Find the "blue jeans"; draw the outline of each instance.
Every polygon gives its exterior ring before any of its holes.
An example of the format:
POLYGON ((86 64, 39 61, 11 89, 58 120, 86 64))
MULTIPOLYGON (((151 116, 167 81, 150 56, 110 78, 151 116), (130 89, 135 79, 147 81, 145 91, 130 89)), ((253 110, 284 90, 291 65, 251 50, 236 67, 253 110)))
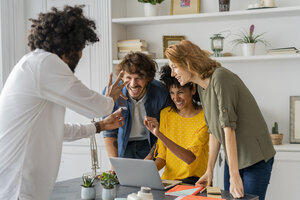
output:
MULTIPOLYGON (((243 169, 239 170, 240 175, 243 182, 244 192, 244 193, 249 194, 251 194, 259 196, 259 200, 264 200, 269 182, 270 180, 272 168, 274 160, 274 157, 272 158, 266 162, 263 160, 253 165, 243 169)), ((229 191, 230 183, 229 181, 230 177, 229 172, 229 168, 227 162, 225 162, 224 171, 224 189, 228 191, 229 191)))
POLYGON ((130 158, 143 159, 147 156, 150 151, 150 146, 148 140, 146 139, 147 140, 130 141, 128 143, 125 151, 124 158, 130 158))

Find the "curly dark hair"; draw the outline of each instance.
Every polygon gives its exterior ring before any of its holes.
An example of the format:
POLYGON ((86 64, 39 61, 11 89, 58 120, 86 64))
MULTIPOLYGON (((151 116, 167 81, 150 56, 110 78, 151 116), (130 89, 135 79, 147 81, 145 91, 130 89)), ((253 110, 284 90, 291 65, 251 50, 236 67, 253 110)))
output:
POLYGON ((139 52, 129 52, 123 59, 116 69, 116 73, 119 74, 122 70, 132 74, 137 74, 141 77, 146 79, 150 82, 154 79, 157 68, 157 63, 149 56, 143 53, 139 52))
POLYGON ((28 45, 30 50, 34 50, 38 48, 55 54, 62 58, 63 55, 67 57, 71 62, 69 66, 74 73, 75 68, 80 58, 78 54, 85 46, 85 45, 92 44, 100 40, 95 32, 96 28, 95 22, 87 18, 83 15, 83 9, 84 5, 80 5, 72 7, 70 6, 65 6, 63 10, 61 11, 54 7, 49 12, 45 13, 40 13, 37 19, 29 19, 32 23, 30 31, 28 38, 28 45), (75 65, 75 66, 70 66, 70 65, 75 65))
MULTIPOLYGON (((168 66, 170 65, 165 65, 161 67, 160 74, 160 80, 163 84, 165 88, 169 91, 172 86, 174 86, 177 88, 188 88, 191 90, 193 90, 194 84, 192 83, 187 83, 183 86, 182 87, 176 78, 171 76, 171 68, 168 66)), ((193 100, 193 105, 195 109, 197 109, 202 108, 200 104, 200 100, 198 92, 196 91, 192 98, 193 100)), ((178 112, 178 110, 175 104, 169 96, 169 104, 171 107, 171 109, 177 112, 178 112)))

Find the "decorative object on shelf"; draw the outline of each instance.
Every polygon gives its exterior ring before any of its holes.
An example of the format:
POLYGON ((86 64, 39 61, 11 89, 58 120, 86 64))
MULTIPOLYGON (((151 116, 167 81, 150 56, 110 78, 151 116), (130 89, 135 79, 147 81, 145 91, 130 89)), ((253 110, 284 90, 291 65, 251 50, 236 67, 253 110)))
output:
MULTIPOLYGON (((222 57, 225 55, 220 52, 223 51, 224 43, 224 39, 231 35, 231 31, 230 30, 226 30, 212 35, 214 36, 210 37, 211 41, 211 48, 214 53, 209 56, 216 57, 222 57), (224 33, 227 33, 225 37, 224 34, 224 33)), ((227 53, 226 55, 228 55, 227 53)))
POLYGON ((219 10, 220 12, 229 11, 230 9, 230 0, 219 0, 219 10))
POLYGON ((186 14, 200 13, 200 0, 171 0, 171 15, 186 14))
POLYGON ((253 9, 262 8, 264 5, 263 0, 252 0, 248 5, 248 9, 253 9))
POLYGON ((144 12, 146 17, 153 16, 157 16, 158 14, 158 4, 159 4, 165 0, 138 0, 138 2, 144 3, 144 12))
POLYGON ((223 47, 224 37, 220 34, 214 34, 212 35, 214 36, 210 37, 211 41, 211 48, 214 53, 210 56, 215 57, 223 57, 223 54, 220 52, 223 51, 223 47))
POLYGON ((96 191, 94 187, 93 183, 95 179, 95 176, 85 175, 82 176, 83 184, 81 186, 81 198, 87 200, 91 199, 95 199, 96 195, 96 191))
POLYGON ((239 38, 233 40, 232 42, 234 45, 235 46, 241 44, 242 46, 243 57, 244 56, 251 56, 255 55, 255 44, 259 42, 263 43, 266 47, 267 46, 268 42, 264 40, 260 37, 265 33, 259 34, 254 35, 254 30, 255 26, 252 24, 249 29, 249 33, 246 32, 248 31, 241 32, 240 36, 236 34, 239 38))
POLYGON ((163 57, 166 58, 165 53, 164 53, 167 47, 171 46, 169 45, 177 44, 181 41, 185 39, 185 36, 163 36, 163 57))
POLYGON ((275 0, 263 0, 263 6, 266 7, 275 7, 275 0))
POLYGON ((114 200, 114 199, 116 196, 116 190, 114 186, 118 183, 118 180, 116 175, 109 172, 103 172, 100 181, 101 185, 103 186, 102 197, 103 200, 114 200))
POLYGON ((271 49, 267 50, 267 54, 271 55, 274 54, 294 54, 299 53, 299 50, 295 47, 285 47, 283 48, 279 48, 271 49))
POLYGON ((148 46, 146 41, 142 39, 131 39, 127 40, 120 40, 117 42, 118 52, 118 59, 123 59, 128 53, 132 51, 134 52, 138 51, 151 56, 153 58, 155 58, 155 53, 149 52, 148 53, 147 46, 148 46))
POLYGON ((290 143, 300 143, 300 96, 291 96, 290 99, 290 143))
POLYGON ((270 134, 273 145, 280 145, 282 144, 283 134, 278 132, 278 124, 279 123, 275 122, 273 127, 272 128, 272 133, 270 134))

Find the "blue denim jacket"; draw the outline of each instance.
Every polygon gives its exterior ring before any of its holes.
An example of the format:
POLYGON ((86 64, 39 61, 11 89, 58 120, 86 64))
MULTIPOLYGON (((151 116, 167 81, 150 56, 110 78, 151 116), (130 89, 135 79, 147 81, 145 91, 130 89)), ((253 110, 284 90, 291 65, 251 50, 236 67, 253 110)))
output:
MULTIPOLYGON (((153 80, 152 82, 148 83, 147 87, 145 104, 144 105, 147 116, 154 117, 159 121, 160 119, 160 111, 167 106, 169 93, 163 87, 159 81, 153 80)), ((117 129, 109 131, 104 131, 103 134, 104 137, 117 137, 118 143, 118 156, 123 158, 128 142, 131 130, 132 123, 131 102, 127 99, 126 104, 127 110, 122 110, 122 114, 124 118, 124 125, 117 129)), ((145 127, 150 147, 155 143, 157 138, 149 132, 147 128, 145 127)), ((122 90, 123 94, 128 97, 128 92, 126 86, 122 90)), ((113 112, 119 108, 118 102, 116 102, 114 107, 113 112)), ((106 93, 104 89, 103 94, 106 93)))

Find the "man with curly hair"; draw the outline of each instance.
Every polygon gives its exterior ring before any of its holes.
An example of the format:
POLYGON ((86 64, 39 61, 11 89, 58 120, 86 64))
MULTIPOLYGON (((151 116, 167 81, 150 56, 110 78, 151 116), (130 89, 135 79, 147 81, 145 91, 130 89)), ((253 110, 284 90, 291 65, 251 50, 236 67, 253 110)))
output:
POLYGON ((129 99, 126 102, 123 98, 119 98, 115 104, 114 110, 116 110, 123 106, 124 126, 117 129, 103 132, 104 140, 109 157, 119 157, 143 159, 147 156, 151 148, 155 143, 157 138, 149 132, 149 130, 145 127, 143 122, 145 116, 150 116, 156 118, 159 122, 160 114, 160 110, 167 106, 169 93, 164 88, 159 81, 155 80, 154 81, 157 65, 153 59, 146 55, 140 52, 133 52, 126 55, 116 69, 116 72, 124 71, 124 75, 120 84, 127 82, 129 83, 122 89, 122 93, 129 99))
MULTIPOLYGON (((97 93, 89 89, 78 80, 74 75, 75 68, 80 59, 85 46, 99 41, 95 31, 95 22, 84 17, 82 6, 66 6, 61 12, 54 7, 50 12, 39 14, 38 19, 31 19, 32 23, 28 42, 31 52, 25 55, 16 65, 9 76, 3 89, 0 98, 0 199, 11 200, 20 200, 27 199, 34 200, 49 199, 52 190, 56 180, 61 156, 63 140, 68 141, 89 137, 101 131, 118 128, 124 124, 120 109, 102 121, 84 125, 80 124, 64 124, 65 108, 67 107, 89 118, 98 118, 111 113, 115 102, 119 97, 124 84, 118 85, 110 82, 105 96, 97 93)), ((122 72, 117 80, 121 80, 122 72)))

